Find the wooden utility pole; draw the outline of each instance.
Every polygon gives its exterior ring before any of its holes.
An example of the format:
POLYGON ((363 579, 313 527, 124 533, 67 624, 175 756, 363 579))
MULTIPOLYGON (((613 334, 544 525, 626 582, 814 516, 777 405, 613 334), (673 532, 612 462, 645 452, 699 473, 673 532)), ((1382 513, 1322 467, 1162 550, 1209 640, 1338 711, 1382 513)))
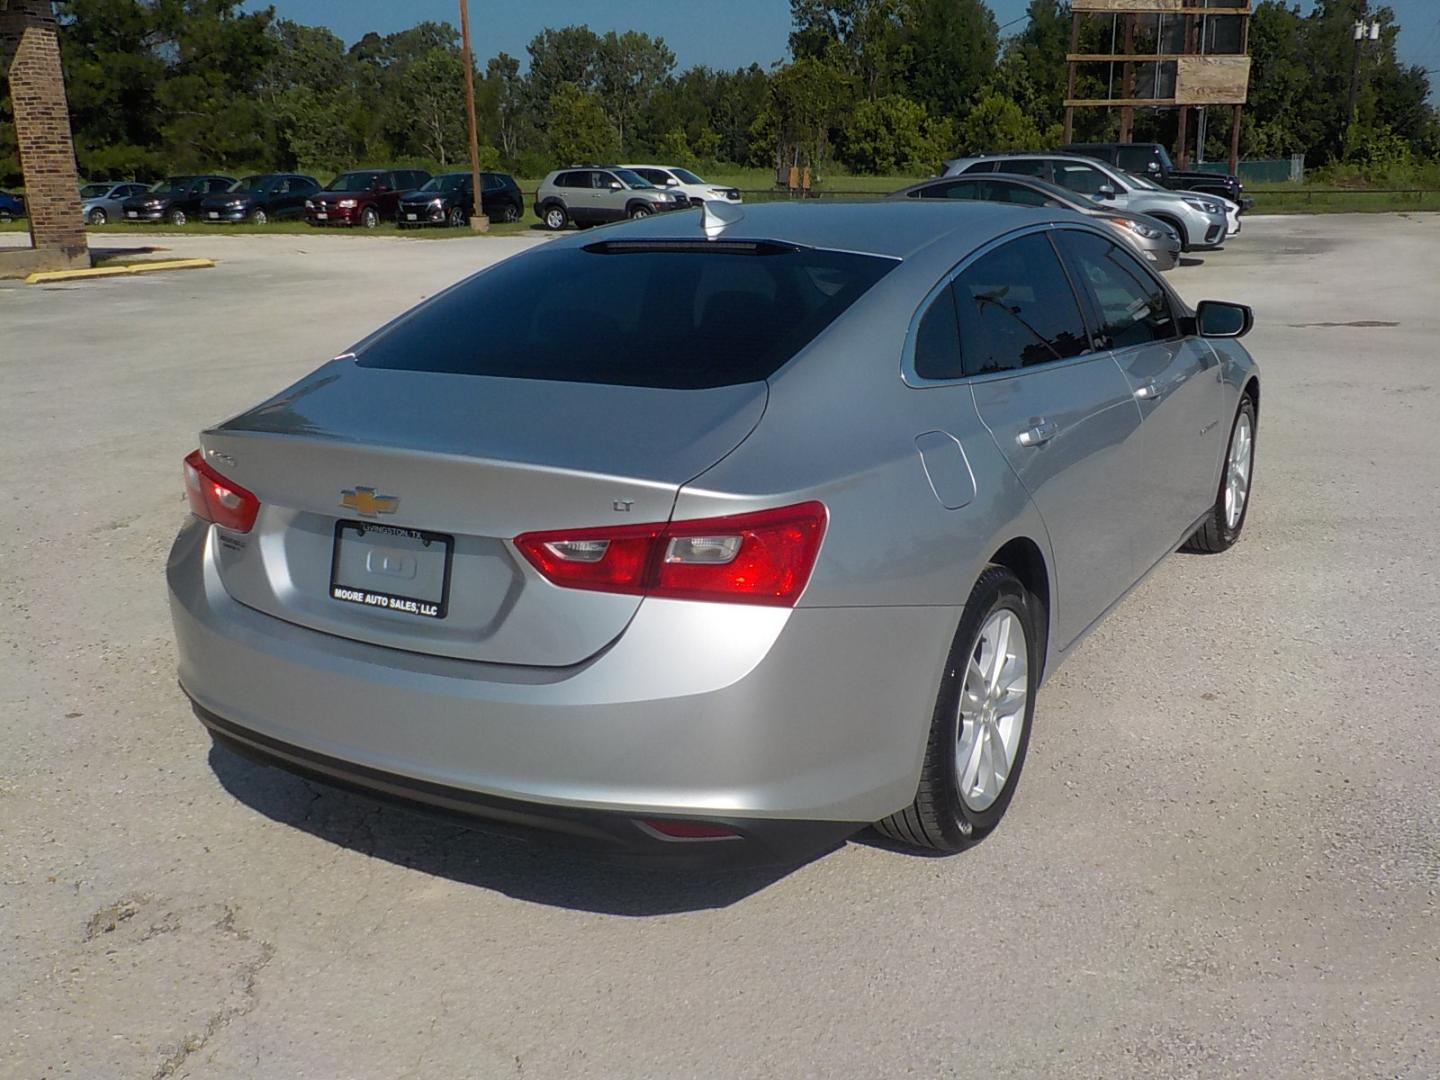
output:
POLYGON ((468 23, 468 0, 459 0, 468 135, 471 169, 473 206, 470 224, 475 232, 488 232, 489 218, 484 214, 479 164, 477 126, 475 109, 473 77, 474 67, 468 23))

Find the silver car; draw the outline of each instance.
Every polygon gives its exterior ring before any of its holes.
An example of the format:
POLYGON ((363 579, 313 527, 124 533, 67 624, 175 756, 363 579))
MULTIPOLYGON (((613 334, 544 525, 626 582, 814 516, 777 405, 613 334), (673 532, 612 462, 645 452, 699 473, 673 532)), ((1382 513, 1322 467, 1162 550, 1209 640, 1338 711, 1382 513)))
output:
POLYGON ((612 851, 699 861, 785 861, 834 843, 868 824, 915 847, 954 851, 996 826, 1017 787, 1039 687, 1097 622, 1172 550, 1222 551, 1239 538, 1248 511, 1260 393, 1257 367, 1237 340, 1252 324, 1248 307, 1208 301, 1191 310, 1107 228, 1068 211, 902 200, 874 204, 770 205, 689 210, 557 240, 478 272, 392 322, 268 401, 206 431, 184 465, 190 508, 166 567, 183 689, 218 742, 280 767, 505 829, 557 835, 612 851))
POLYGON ((644 177, 626 168, 613 166, 599 167, 590 166, 557 170, 548 175, 538 187, 535 199, 535 213, 550 230, 561 230, 573 223, 580 227, 645 217, 651 214, 689 208, 689 196, 657 187, 644 177))
POLYGON ((1177 231, 1187 252, 1212 249, 1222 245, 1229 232, 1226 208, 1218 199, 1201 193, 1167 190, 1092 158, 1061 154, 997 154, 946 161, 944 176, 996 172, 1030 175, 1053 183, 1104 205, 1144 214, 1165 222, 1177 231))
POLYGON ((109 182, 85 184, 80 191, 83 218, 87 224, 102 225, 111 220, 117 220, 123 217, 122 205, 125 199, 143 194, 149 190, 149 185, 132 182, 113 183, 109 182))
POLYGON ((1097 204, 1068 190, 1033 177, 995 173, 980 176, 963 176, 926 181, 891 194, 888 198, 910 198, 980 200, 1030 206, 1069 209, 1108 224, 1157 270, 1168 271, 1178 264, 1182 243, 1178 235, 1170 225, 1151 217, 1097 204))

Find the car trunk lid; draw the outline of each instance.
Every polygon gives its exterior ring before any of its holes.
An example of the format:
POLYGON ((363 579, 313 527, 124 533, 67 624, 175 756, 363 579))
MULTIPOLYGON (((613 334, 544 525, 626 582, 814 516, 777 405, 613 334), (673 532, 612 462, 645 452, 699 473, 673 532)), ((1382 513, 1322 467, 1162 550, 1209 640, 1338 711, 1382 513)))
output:
POLYGON ((259 497, 262 510, 248 535, 217 530, 215 553, 223 586, 236 600, 273 616, 339 636, 422 653, 508 664, 563 666, 584 661, 621 634, 641 601, 637 596, 560 589, 539 577, 509 541, 524 531, 668 521, 678 488, 725 456, 751 432, 765 409, 766 385, 758 382, 703 390, 675 390, 363 368, 342 357, 272 400, 201 436, 208 464, 259 497))

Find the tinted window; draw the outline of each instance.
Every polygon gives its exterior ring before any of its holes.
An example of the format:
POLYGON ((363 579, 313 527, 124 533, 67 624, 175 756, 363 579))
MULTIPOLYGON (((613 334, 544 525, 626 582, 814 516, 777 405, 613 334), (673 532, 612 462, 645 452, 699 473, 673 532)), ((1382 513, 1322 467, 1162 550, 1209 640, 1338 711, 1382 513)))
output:
POLYGON ((964 174, 969 174, 991 172, 995 171, 996 163, 993 161, 987 160, 974 163, 964 170, 964 174))
POLYGON ((1087 349, 1087 331, 1071 287, 1047 236, 1034 234, 1013 241, 980 258, 955 279, 955 289, 964 373, 975 374, 1014 369, 1077 355, 1087 349))
POLYGON ((374 182, 380 178, 381 174, 366 172, 353 172, 340 175, 333 180, 328 190, 339 192, 361 192, 370 190, 374 182))
POLYGON ((947 287, 938 294, 922 317, 916 329, 913 366, 916 374, 925 379, 952 379, 963 375, 954 296, 952 289, 947 287))
POLYGON ((1083 195, 1092 196, 1099 192, 1102 186, 1115 186, 1108 177, 1099 170, 1083 163, 1065 161, 1055 163, 1054 175, 1055 183, 1069 190, 1083 195))
POLYGON ((980 198, 980 181, 957 181, 951 183, 930 185, 913 194, 918 197, 929 199, 955 199, 974 200, 980 198))
POLYGON ((898 263, 872 256, 749 245, 725 252, 712 244, 639 246, 611 240, 583 248, 544 249, 502 262, 416 309, 362 351, 357 362, 364 367, 671 388, 715 387, 765 379, 898 263))
POLYGON ((1148 170, 1152 163, 1158 165, 1158 159, 1152 146, 1120 146, 1116 152, 1116 162, 1122 169, 1143 174, 1148 170))
POLYGON ((670 179, 666 173, 657 169, 639 169, 634 171, 653 185, 662 186, 670 179))
POLYGON ((991 201, 1038 207, 1059 207, 1059 203, 1040 192, 1020 184, 996 180, 986 182, 987 198, 991 201))
POLYGON ((1001 171, 1012 174, 1037 177, 1048 180, 1049 172, 1049 163, 1043 159, 1006 159, 998 164, 996 171, 1001 171))
POLYGON ((1123 348, 1178 336, 1179 330, 1163 287, 1130 255, 1112 242, 1098 235, 1067 230, 1061 236, 1061 242, 1079 278, 1090 294, 1100 316, 1100 331, 1112 348, 1123 348))
MULTIPOLYGON (((107 184, 87 184, 80 189, 80 195, 82 199, 92 199, 104 197, 111 191, 111 186, 107 184)), ((116 195, 128 193, 128 187, 123 186, 116 189, 116 195)))

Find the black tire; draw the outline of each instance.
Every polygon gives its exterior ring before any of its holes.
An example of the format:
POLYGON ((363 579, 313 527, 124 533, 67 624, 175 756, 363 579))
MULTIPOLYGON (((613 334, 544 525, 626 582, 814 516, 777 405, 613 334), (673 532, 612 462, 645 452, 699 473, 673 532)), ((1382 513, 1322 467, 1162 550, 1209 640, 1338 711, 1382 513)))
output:
POLYGON ((558 203, 551 203, 541 208, 540 218, 548 230, 555 231, 563 230, 569 223, 569 216, 565 207, 558 203))
POLYGON ((379 226, 381 221, 379 212, 374 206, 365 206, 361 212, 360 218, 361 226, 366 229, 373 229, 379 226))
POLYGON ((501 214, 501 220, 506 223, 513 223, 519 221, 521 216, 521 207, 515 203, 511 202, 505 204, 501 214))
POLYGON ((87 224, 94 225, 105 225, 109 219, 105 209, 97 207, 92 210, 87 218, 87 224))
POLYGON ((172 226, 181 227, 185 226, 188 221, 188 217, 184 210, 178 207, 170 210, 168 216, 168 221, 172 226))
POLYGON ((267 225, 269 220, 268 215, 264 209, 257 207, 251 213, 249 217, 249 223, 253 225, 262 226, 267 225))
POLYGON ((638 220, 650 216, 653 212, 649 206, 642 203, 631 205, 628 211, 628 217, 632 220, 638 220))
POLYGON ((1243 530, 1253 496, 1255 449, 1258 442, 1258 424, 1254 401, 1248 390, 1242 398, 1233 421, 1219 483, 1216 500, 1203 523, 1182 546, 1181 551, 1200 554, 1213 554, 1225 551, 1237 542, 1243 530), (1235 438, 1243 417, 1248 417, 1251 436, 1250 463, 1246 492, 1237 521, 1233 528, 1229 526, 1226 504, 1227 481, 1232 457, 1236 450, 1235 438))
POLYGON ((447 218, 447 224, 453 228, 459 228, 464 226, 467 222, 467 218, 463 208, 458 206, 450 208, 447 218))
POLYGON ((878 832, 903 844, 932 851, 955 852, 971 845, 993 829, 1004 815, 1019 781, 1029 743, 1044 636, 1040 629, 1043 617, 1040 606, 1010 569, 991 565, 981 575, 972 590, 953 641, 937 697, 918 789, 912 805, 874 824, 878 832), (1013 612, 1023 630, 1028 654, 1026 703, 1015 756, 999 794, 987 808, 978 811, 967 805, 961 794, 956 759, 956 748, 960 733, 959 701, 968 664, 980 647, 979 633, 991 614, 1003 608, 1013 612))

